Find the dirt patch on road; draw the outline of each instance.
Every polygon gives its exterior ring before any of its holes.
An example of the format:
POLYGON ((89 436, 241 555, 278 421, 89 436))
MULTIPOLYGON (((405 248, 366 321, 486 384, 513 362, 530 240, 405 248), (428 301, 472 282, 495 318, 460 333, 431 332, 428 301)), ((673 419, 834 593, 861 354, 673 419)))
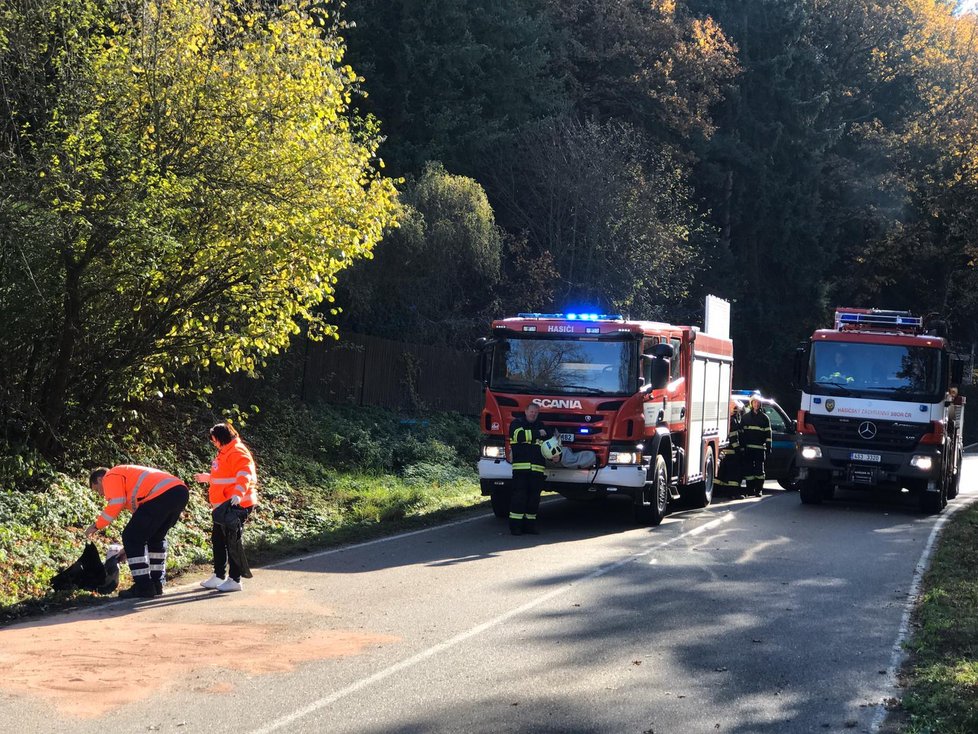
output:
MULTIPOLYGON (((307 661, 355 655, 367 648, 397 641, 397 637, 346 630, 310 630, 302 626, 236 623, 232 625, 162 621, 160 612, 149 610, 141 614, 89 614, 0 630, 0 688, 12 693, 43 698, 65 715, 86 718, 97 717, 119 707, 145 699, 192 677, 193 672, 220 669, 256 674, 286 672, 307 661)), ((279 603, 296 603, 290 594, 277 595, 279 603)), ((214 693, 232 691, 230 684, 216 688, 214 693)), ((256 605, 264 606, 274 603, 259 596, 256 605)))

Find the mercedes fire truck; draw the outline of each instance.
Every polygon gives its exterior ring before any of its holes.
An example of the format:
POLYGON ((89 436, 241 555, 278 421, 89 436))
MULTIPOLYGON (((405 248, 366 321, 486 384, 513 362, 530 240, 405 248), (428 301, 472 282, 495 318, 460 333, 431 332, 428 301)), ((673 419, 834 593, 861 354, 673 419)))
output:
POLYGON ((707 506, 711 501, 720 445, 726 442, 734 347, 729 337, 729 303, 711 296, 707 298, 705 329, 626 319, 619 315, 526 313, 492 322, 490 338, 480 340, 476 377, 483 382, 485 402, 481 417, 482 443, 478 467, 482 493, 489 496, 496 516, 507 517, 512 475, 509 428, 531 402, 540 406, 540 420, 559 435, 564 448, 593 451, 597 460, 592 468, 567 468, 559 464, 548 464, 545 489, 575 500, 620 495, 630 499, 636 521, 655 526, 664 519, 669 501, 686 494, 696 505, 707 506))
POLYGON ((917 494, 923 511, 936 514, 957 494, 961 470, 964 397, 949 394, 951 384, 960 382, 963 363, 953 357, 946 340, 927 329, 923 319, 906 312, 841 307, 835 311, 834 328, 815 331, 808 343, 800 347, 795 366, 795 380, 801 389, 796 458, 801 502, 814 505, 833 496, 836 487, 889 489, 917 494))

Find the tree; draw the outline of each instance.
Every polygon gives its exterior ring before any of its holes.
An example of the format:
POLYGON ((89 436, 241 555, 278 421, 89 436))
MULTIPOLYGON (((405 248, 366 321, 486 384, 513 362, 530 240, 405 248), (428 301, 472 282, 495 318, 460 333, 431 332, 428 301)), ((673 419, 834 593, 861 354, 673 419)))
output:
POLYGON ((887 125, 867 126, 863 135, 885 155, 891 175, 885 180, 886 188, 901 204, 899 221, 852 250, 845 276, 837 280, 837 289, 847 297, 925 312, 937 312, 953 324, 957 335, 974 341, 978 336, 975 324, 978 315, 975 222, 978 217, 978 23, 973 15, 955 16, 950 4, 936 0, 907 0, 902 4, 903 26, 876 54, 879 76, 906 89, 899 115, 887 125))
POLYGON ((556 309, 584 306, 627 312, 636 317, 662 318, 680 308, 688 298, 697 273, 709 259, 704 255, 714 234, 697 213, 684 166, 667 147, 653 145, 640 131, 625 122, 585 123, 559 119, 525 132, 518 145, 498 158, 491 184, 510 230, 525 232, 532 253, 550 253, 559 276, 554 293, 556 309))
POLYGON ((19 413, 44 433, 48 449, 57 444, 64 431, 86 426, 99 403, 111 412, 152 392, 185 389, 202 369, 253 372, 267 355, 283 349, 304 320, 319 334, 331 330, 317 309, 331 299, 338 272, 370 251, 394 216, 394 184, 377 173, 377 123, 348 115, 353 87, 361 80, 343 61, 344 43, 310 1, 290 0, 274 11, 230 0, 118 0, 21 0, 0 13, 0 81, 9 93, 0 103, 0 316, 5 322, 5 349, 0 358, 0 386, 6 411, 19 413))
POLYGON ((691 3, 672 0, 547 0, 548 14, 555 29, 556 40, 551 63, 555 76, 563 80, 575 112, 583 118, 601 121, 611 119, 623 120, 644 131, 651 140, 677 142, 695 135, 709 135, 712 131, 710 107, 721 98, 723 87, 737 74, 736 50, 727 35, 711 17, 692 17, 686 7, 691 3))
POLYGON ((352 62, 366 75, 369 94, 362 106, 383 121, 388 137, 382 152, 398 173, 419 173, 426 161, 440 160, 452 171, 482 179, 484 156, 509 140, 521 126, 565 109, 566 103, 558 80, 550 71, 552 32, 542 6, 543 0, 358 0, 345 11, 352 25, 348 33, 352 62))
POLYGON ((496 309, 495 293, 500 280, 504 239, 482 187, 472 179, 448 173, 440 163, 427 163, 419 179, 407 182, 401 198, 403 205, 399 228, 391 230, 374 252, 373 259, 356 265, 344 280, 338 300, 344 311, 344 326, 367 333, 407 341, 468 347, 483 331, 496 309))

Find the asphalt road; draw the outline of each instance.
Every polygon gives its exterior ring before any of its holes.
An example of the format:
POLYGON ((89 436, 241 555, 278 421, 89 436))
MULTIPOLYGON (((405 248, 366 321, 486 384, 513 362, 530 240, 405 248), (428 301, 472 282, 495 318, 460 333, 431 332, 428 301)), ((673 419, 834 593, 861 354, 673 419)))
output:
MULTIPOLYGON (((708 509, 673 512, 659 528, 634 528, 624 503, 584 505, 553 498, 540 509, 540 536, 511 537, 502 522, 481 512, 441 527, 323 553, 257 571, 243 593, 222 595, 184 585, 160 600, 118 604, 0 630, 0 732, 358 732, 633 732, 637 734, 874 732, 883 713, 878 703, 892 694, 909 599, 936 525, 949 515, 923 516, 913 503, 850 495, 818 507, 801 506, 796 492, 773 491, 762 499, 720 500, 708 509)), ((978 496, 978 458, 968 458, 958 507, 978 496)))

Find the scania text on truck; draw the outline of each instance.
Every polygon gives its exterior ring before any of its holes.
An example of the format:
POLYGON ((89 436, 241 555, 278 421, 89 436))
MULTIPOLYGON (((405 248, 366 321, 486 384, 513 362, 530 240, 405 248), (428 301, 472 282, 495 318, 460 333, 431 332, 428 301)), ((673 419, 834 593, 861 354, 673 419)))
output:
POLYGON ((590 469, 567 468, 549 463, 545 488, 575 500, 622 494, 632 502, 635 519, 644 524, 659 525, 667 511, 668 502, 685 494, 699 507, 710 504, 720 445, 726 441, 734 346, 729 338, 729 303, 711 296, 707 300, 705 329, 654 322, 626 320, 619 315, 526 313, 492 322, 492 337, 481 340, 476 375, 484 384, 485 402, 481 417, 482 443, 478 468, 483 495, 490 495, 496 516, 507 517, 512 471, 508 441, 510 424, 531 402, 540 406, 543 424, 560 435, 564 448, 594 451, 598 462, 590 469))
POLYGON ((796 460, 799 472, 799 489, 802 503, 815 504, 833 496, 836 487, 890 489, 918 494, 923 511, 937 513, 957 494, 961 468, 964 397, 949 395, 949 384, 959 382, 963 363, 953 357, 946 339, 928 330, 923 319, 907 312, 839 307, 835 313, 834 328, 815 331, 808 343, 799 349, 795 367, 795 380, 801 389, 796 460))

